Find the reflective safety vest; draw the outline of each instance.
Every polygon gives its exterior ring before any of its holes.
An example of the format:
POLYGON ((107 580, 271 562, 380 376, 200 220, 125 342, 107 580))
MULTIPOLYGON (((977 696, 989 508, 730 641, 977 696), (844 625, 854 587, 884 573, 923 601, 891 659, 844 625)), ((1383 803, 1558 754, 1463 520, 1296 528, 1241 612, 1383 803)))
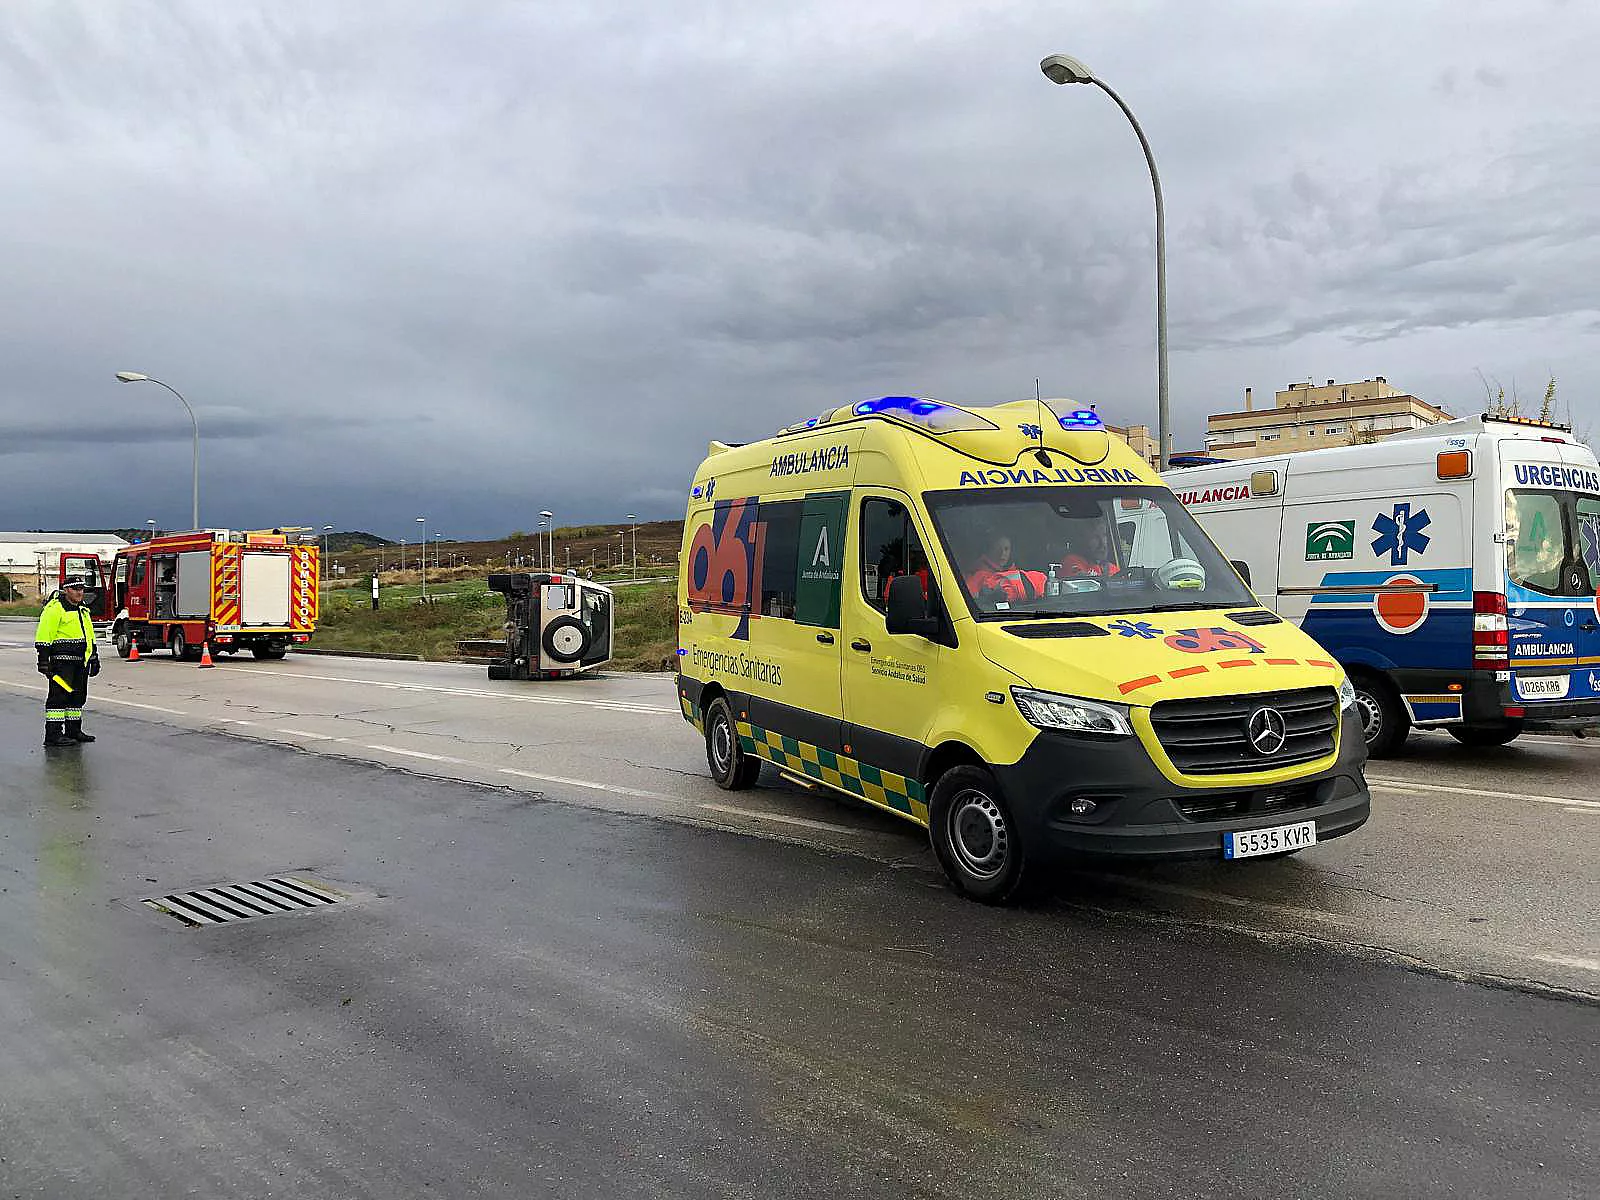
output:
POLYGON ((1044 595, 1047 578, 1042 572, 1026 570, 1016 566, 998 567, 986 557, 979 561, 977 568, 968 576, 966 582, 970 593, 975 597, 986 591, 997 590, 1003 593, 1007 601, 1019 601, 1037 599, 1044 595))
POLYGON ((71 610, 64 607, 58 594, 51 598, 42 611, 36 631, 36 650, 57 659, 87 662, 94 655, 95 637, 93 621, 85 604, 71 610))

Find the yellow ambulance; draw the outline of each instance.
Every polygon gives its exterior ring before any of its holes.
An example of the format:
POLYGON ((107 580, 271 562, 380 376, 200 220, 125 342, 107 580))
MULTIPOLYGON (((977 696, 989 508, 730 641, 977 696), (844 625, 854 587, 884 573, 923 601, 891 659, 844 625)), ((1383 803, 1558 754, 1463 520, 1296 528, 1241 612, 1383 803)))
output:
POLYGON ((727 790, 753 786, 763 761, 799 783, 830 788, 926 826, 938 861, 958 891, 988 903, 1015 899, 1063 859, 1249 858, 1286 855, 1359 828, 1369 814, 1364 742, 1345 672, 1299 629, 1264 608, 1160 478, 1089 410, 1050 400, 967 408, 920 397, 883 397, 833 409, 756 444, 714 444, 692 481, 681 556, 679 690, 683 716, 704 735, 711 774, 727 790))

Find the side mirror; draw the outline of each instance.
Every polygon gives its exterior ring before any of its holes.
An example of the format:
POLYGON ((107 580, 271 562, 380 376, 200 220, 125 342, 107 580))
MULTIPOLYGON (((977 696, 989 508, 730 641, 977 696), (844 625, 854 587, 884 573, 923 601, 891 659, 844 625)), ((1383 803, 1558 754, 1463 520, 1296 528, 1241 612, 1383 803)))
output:
POLYGON ((886 600, 886 627, 889 634, 910 634, 932 639, 937 638, 940 624, 937 617, 930 615, 928 599, 924 596, 922 582, 916 575, 903 575, 891 580, 886 600))
POLYGON ((1230 564, 1236 571, 1247 587, 1252 586, 1252 582, 1250 569, 1247 563, 1241 560, 1230 560, 1230 564))

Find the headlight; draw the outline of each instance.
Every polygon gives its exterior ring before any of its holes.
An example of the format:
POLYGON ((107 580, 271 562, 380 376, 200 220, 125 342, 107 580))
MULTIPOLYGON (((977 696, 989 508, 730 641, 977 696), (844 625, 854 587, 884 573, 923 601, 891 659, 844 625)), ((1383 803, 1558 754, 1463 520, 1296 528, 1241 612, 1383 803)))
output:
POLYGON ((1065 730, 1073 733, 1112 737, 1130 736, 1133 732, 1126 707, 1113 705, 1057 694, 1012 687, 1011 692, 1019 710, 1026 719, 1039 728, 1065 730))
POLYGON ((1356 704, 1356 694, 1351 680, 1347 677, 1341 681, 1338 690, 1339 703, 1341 711, 1350 709, 1356 704))

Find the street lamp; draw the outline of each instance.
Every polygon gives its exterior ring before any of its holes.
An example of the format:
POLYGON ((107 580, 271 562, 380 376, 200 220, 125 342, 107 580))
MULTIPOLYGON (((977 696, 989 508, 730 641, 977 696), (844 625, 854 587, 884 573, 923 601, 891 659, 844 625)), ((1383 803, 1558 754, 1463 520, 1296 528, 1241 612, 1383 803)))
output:
POLYGON ((328 572, 327 563, 328 555, 327 534, 333 530, 333 526, 329 525, 325 525, 322 530, 322 557, 319 563, 319 571, 325 582, 328 572))
POLYGON ((156 535, 156 523, 155 519, 147 519, 145 523, 150 527, 150 540, 153 540, 156 535))
POLYGON ((188 402, 177 390, 164 382, 141 373, 124 371, 116 373, 116 378, 122 383, 150 382, 166 389, 179 399, 190 416, 193 426, 193 471, 192 494, 192 529, 199 530, 198 481, 198 424, 193 411, 188 402))
POLYGON ((426 523, 426 518, 420 515, 416 520, 422 527, 419 545, 421 556, 421 595, 423 602, 427 600, 426 555, 427 544, 426 523))
POLYGON ((1055 84, 1093 84, 1106 93, 1118 106, 1130 122, 1143 150, 1153 185, 1156 215, 1158 394, 1158 468, 1165 470, 1172 453, 1169 417, 1164 205, 1158 171, 1148 140, 1131 110, 1118 94, 1077 59, 1060 54, 1048 56, 1040 62, 1040 69, 1055 84))
POLYGON ((631 576, 636 579, 638 562, 637 555, 637 520, 635 514, 626 514, 627 518, 632 524, 632 539, 631 576))
POLYGON ((544 547, 541 545, 541 565, 547 562, 549 571, 554 571, 553 541, 553 512, 546 510, 542 510, 539 514, 548 528, 549 548, 548 558, 546 560, 544 547))

